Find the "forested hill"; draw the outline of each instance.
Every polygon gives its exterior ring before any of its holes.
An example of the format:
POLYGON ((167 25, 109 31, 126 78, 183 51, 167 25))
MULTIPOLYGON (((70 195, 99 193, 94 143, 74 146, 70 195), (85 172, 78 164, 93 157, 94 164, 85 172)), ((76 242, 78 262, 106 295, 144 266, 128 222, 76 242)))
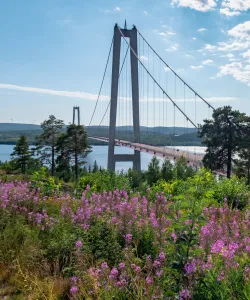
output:
POLYGON ((12 131, 35 130, 39 130, 41 129, 40 125, 32 124, 14 123, 0 123, 0 131, 12 131))
MULTIPOLYGON (((175 127, 147 127, 141 126, 141 142, 144 143, 160 146, 163 145, 201 145, 200 139, 197 138, 196 132, 194 128, 175 127)), ((40 125, 32 124, 6 123, 0 123, 0 144, 15 144, 19 138, 21 134, 24 134, 27 138, 29 144, 34 144, 35 140, 35 137, 41 133, 41 129, 40 125)), ((108 126, 86 126, 85 128, 89 136, 101 136, 108 137, 108 126)), ((117 128, 117 138, 127 140, 132 140, 132 126, 122 126, 117 128)), ((88 140, 91 145, 100 145, 104 143, 92 140, 88 140)), ((65 128, 66 131, 66 125, 65 128)))

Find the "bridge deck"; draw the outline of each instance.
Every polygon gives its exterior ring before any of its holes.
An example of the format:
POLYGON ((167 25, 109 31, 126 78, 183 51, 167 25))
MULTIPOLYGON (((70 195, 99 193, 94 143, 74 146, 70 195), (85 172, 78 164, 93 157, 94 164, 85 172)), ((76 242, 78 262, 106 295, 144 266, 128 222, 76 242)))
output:
MULTIPOLYGON (((129 142, 130 141, 120 140, 116 139, 115 142, 116 145, 131 148, 135 150, 148 153, 153 154, 159 157, 164 157, 169 158, 173 160, 175 160, 181 157, 182 157, 186 158, 189 162, 191 164, 195 166, 200 167, 202 164, 203 155, 199 154, 194 154, 186 151, 182 151, 177 149, 173 149, 166 147, 162 147, 152 146, 144 144, 129 142)), ((109 139, 105 137, 89 137, 89 138, 100 141, 107 142, 108 144, 109 140, 109 139)))

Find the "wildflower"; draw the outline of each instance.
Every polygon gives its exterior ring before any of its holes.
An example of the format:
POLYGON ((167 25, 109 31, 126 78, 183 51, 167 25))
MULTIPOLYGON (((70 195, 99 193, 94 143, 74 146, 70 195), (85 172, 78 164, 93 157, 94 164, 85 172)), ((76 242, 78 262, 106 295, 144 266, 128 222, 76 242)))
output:
POLYGON ((165 260, 165 256, 164 252, 160 252, 159 257, 160 261, 164 261, 165 260))
POLYGON ((77 277, 75 276, 74 275, 71 279, 72 282, 75 283, 77 282, 77 277))
POLYGON ((217 280, 218 282, 224 280, 224 273, 222 272, 217 276, 217 280))
POLYGON ((130 243, 132 240, 132 234, 126 234, 125 238, 128 243, 130 243))
POLYGON ((185 289, 179 292, 180 300, 182 300, 191 299, 190 294, 188 289, 185 289))
POLYGON ((107 262, 103 262, 101 265, 101 268, 106 269, 104 268, 108 268, 108 266, 107 262))
POLYGON ((73 295, 74 295, 78 292, 78 288, 76 286, 72 286, 70 290, 70 294, 73 295))
POLYGON ((117 276, 119 272, 118 272, 117 268, 112 268, 112 269, 110 273, 109 279, 114 280, 112 279, 116 279, 117 276))
POLYGON ((159 260, 155 260, 153 264, 154 267, 156 268, 160 267, 161 264, 159 260))
POLYGON ((211 252, 214 253, 220 253, 222 249, 224 246, 224 242, 220 240, 218 240, 212 245, 211 250, 211 252))
POLYGON ((141 270, 140 266, 136 266, 135 271, 137 273, 139 273, 141 270))
POLYGON ((162 273, 163 275, 163 270, 158 270, 156 273, 157 278, 158 277, 161 277, 162 273))
POLYGON ((177 235, 173 232, 171 235, 171 236, 174 240, 175 243, 177 239, 177 235))
POLYGON ((83 243, 79 240, 75 242, 77 243, 75 244, 77 248, 81 248, 83 244, 81 244, 83 243))
POLYGON ((146 283, 149 285, 153 283, 153 281, 151 277, 147 276, 146 279, 146 283))
POLYGON ((186 265, 185 263, 184 269, 187 274, 190 274, 196 271, 196 267, 195 264, 191 263, 187 263, 186 265))
POLYGON ((124 269, 125 267, 125 263, 121 262, 119 265, 120 270, 121 269, 124 269))

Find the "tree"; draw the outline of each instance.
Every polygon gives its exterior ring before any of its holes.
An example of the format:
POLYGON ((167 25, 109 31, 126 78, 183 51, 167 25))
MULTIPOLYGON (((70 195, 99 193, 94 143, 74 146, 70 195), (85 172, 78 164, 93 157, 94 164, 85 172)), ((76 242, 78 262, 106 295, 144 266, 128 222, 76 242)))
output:
POLYGON ((160 163, 159 158, 158 160, 156 156, 154 156, 148 166, 147 177, 147 178, 149 185, 151 185, 155 183, 159 180, 161 175, 160 168, 160 163))
POLYGON ((98 172, 98 166, 96 161, 95 159, 92 172, 94 173, 98 172))
POLYGON ((230 178, 231 176, 232 164, 232 159, 234 154, 238 151, 239 147, 243 134, 245 130, 246 120, 246 115, 237 111, 233 111, 230 106, 227 106, 214 110, 213 115, 213 119, 209 120, 208 119, 204 120, 204 125, 200 126, 198 136, 203 139, 203 143, 207 146, 206 154, 203 160, 204 166, 209 168, 213 170, 224 169, 226 166, 227 172, 227 177, 230 178))
POLYGON ((56 150, 58 155, 58 159, 57 162, 61 165, 74 166, 75 174, 76 181, 78 181, 79 173, 79 166, 85 163, 84 159, 90 151, 90 146, 88 145, 86 132, 83 126, 79 125, 72 124, 67 127, 67 132, 61 135, 58 141, 56 150))
POLYGON ((23 135, 21 135, 16 145, 13 150, 14 150, 12 154, 10 155, 13 157, 14 163, 14 168, 17 169, 21 169, 21 172, 26 174, 28 163, 31 157, 31 153, 29 149, 29 145, 28 145, 26 137, 23 135))
POLYGON ((162 165, 161 170, 161 178, 167 181, 169 181, 173 180, 174 176, 174 168, 173 164, 169 161, 171 160, 165 159, 162 165))
POLYGON ((235 171, 237 176, 242 177, 247 177, 247 184, 250 185, 250 119, 248 116, 246 119, 246 124, 245 129, 244 136, 242 136, 241 142, 239 145, 239 149, 237 157, 234 161, 235 163, 235 171))
POLYGON ((58 138, 61 133, 64 123, 62 120, 58 119, 53 115, 50 115, 48 119, 41 123, 41 127, 43 131, 41 135, 36 138, 36 149, 41 161, 46 164, 49 164, 51 167, 51 172, 52 176, 54 176, 55 168, 55 150, 57 143, 58 138))

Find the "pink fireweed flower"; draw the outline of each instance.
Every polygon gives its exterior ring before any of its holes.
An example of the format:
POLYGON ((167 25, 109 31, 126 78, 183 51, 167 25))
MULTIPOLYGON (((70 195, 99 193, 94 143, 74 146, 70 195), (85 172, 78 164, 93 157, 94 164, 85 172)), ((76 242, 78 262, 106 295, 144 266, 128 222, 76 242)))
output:
POLYGON ((121 262, 119 265, 120 270, 121 269, 124 269, 125 267, 125 263, 121 262))
POLYGON ((83 244, 81 244, 83 243, 79 240, 75 242, 77 243, 75 244, 77 248, 81 248, 83 244))
POLYGON ((171 232, 171 236, 174 240, 175 243, 177 239, 177 235, 173 232, 172 234, 171 232))
POLYGON ((190 225, 192 222, 192 220, 188 219, 189 220, 185 220, 185 225, 190 225))
POLYGON ((155 268, 159 268, 161 265, 160 261, 159 260, 155 260, 153 263, 153 265, 155 268))
POLYGON ((147 275, 146 280, 147 285, 149 285, 153 283, 153 281, 151 277, 149 275, 148 277, 147 275))
POLYGON ((78 292, 78 288, 76 286, 72 286, 70 290, 70 294, 73 295, 74 295, 78 292))
POLYGON ((132 239, 132 234, 126 234, 125 238, 128 243, 131 243, 132 239))
POLYGON ((103 262, 101 265, 101 268, 106 269, 104 268, 108 268, 108 266, 107 262, 103 262))
POLYGON ((118 268, 112 268, 111 272, 110 273, 109 279, 112 280, 116 279, 116 277, 117 277, 119 273, 117 269, 118 268))
POLYGON ((179 292, 180 300, 184 300, 191 299, 190 294, 188 289, 185 289, 179 292))
POLYGON ((158 270, 156 273, 157 278, 158 277, 161 277, 164 271, 162 270, 158 270))
POLYGON ((222 272, 217 276, 217 280, 218 282, 224 280, 224 273, 222 272))
POLYGON ((165 253, 164 252, 160 252, 159 256, 159 260, 162 261, 166 260, 165 259, 165 253))
POLYGON ((186 265, 185 263, 184 269, 187 274, 190 274, 196 271, 196 267, 195 264, 191 263, 187 263, 186 265))
POLYGON ((214 253, 220 253, 224 246, 224 242, 220 240, 217 240, 211 247, 211 252, 214 253))
POLYGON ((136 266, 135 269, 135 270, 136 273, 140 273, 141 271, 141 270, 140 266, 136 266))

